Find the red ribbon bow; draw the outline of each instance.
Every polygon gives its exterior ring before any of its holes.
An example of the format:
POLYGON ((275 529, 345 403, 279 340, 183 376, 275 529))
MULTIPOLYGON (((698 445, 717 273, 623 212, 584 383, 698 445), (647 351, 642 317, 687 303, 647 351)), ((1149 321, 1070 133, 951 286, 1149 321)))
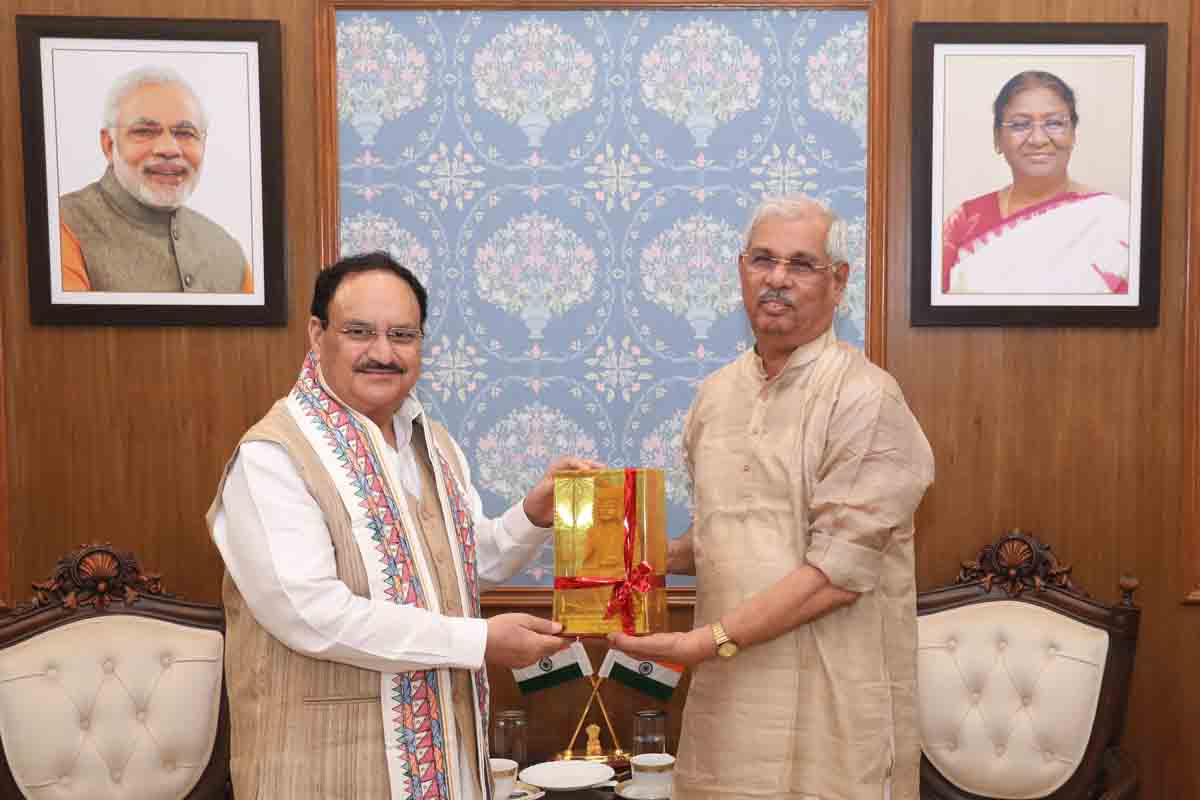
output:
POLYGON ((633 565, 633 555, 638 523, 636 480, 636 469, 626 469, 624 493, 625 507, 625 521, 624 552, 625 578, 577 577, 555 577, 554 589, 592 588, 612 585, 612 594, 606 608, 605 619, 609 618, 620 612, 623 630, 632 636, 635 632, 633 606, 635 592, 643 595, 653 588, 666 586, 664 575, 655 574, 651 565, 645 561, 633 565))

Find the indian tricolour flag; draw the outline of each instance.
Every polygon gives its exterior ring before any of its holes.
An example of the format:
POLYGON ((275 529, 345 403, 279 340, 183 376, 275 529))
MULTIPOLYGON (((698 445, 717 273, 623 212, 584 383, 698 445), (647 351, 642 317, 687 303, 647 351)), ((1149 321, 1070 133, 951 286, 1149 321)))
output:
POLYGON ((598 673, 601 678, 610 678, 661 700, 668 700, 682 676, 684 668, 679 665, 663 662, 638 660, 616 650, 610 649, 607 654, 598 673))
POLYGON ((592 666, 582 643, 577 639, 568 647, 542 659, 530 666, 512 671, 520 691, 525 694, 550 687, 561 683, 593 674, 592 666))

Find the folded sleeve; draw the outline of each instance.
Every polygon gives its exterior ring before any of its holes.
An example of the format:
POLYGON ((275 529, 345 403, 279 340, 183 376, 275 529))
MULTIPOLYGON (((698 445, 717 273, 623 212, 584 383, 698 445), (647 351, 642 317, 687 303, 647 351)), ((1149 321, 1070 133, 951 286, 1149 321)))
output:
POLYGON ((806 562, 822 571, 833 585, 858 593, 871 592, 878 583, 885 551, 898 531, 909 534, 913 515, 933 477, 933 459, 930 447, 918 423, 895 386, 881 386, 856 392, 844 391, 833 414, 809 509, 810 542, 806 562))

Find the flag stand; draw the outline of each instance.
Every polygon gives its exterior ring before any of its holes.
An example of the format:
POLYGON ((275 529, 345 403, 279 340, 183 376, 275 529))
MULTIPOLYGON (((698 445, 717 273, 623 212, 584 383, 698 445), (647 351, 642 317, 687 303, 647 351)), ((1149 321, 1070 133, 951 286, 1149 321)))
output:
POLYGON ((630 755, 622 750, 602 698, 599 694, 599 689, 605 678, 589 674, 588 678, 592 685, 592 691, 579 719, 578 723, 566 748, 555 755, 555 760, 582 760, 604 762, 610 764, 627 763, 630 755), (600 727, 595 724, 587 726, 587 744, 583 752, 576 753, 574 746, 594 700, 599 706, 614 747, 610 750, 603 749, 599 742, 600 727))

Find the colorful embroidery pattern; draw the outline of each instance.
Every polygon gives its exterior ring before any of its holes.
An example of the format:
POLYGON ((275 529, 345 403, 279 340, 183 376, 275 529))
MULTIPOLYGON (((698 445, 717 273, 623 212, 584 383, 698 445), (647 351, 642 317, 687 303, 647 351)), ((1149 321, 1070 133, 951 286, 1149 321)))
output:
POLYGON ((474 616, 481 616, 477 575, 476 540, 474 526, 461 489, 446 458, 440 450, 435 450, 444 480, 447 496, 450 502, 451 514, 460 546, 467 589, 470 598, 474 616))
MULTIPOLYGON (((388 587, 385 594, 392 602, 424 608, 426 604, 396 503, 384 489, 380 469, 367 436, 351 413, 325 391, 318 380, 315 356, 310 352, 292 392, 338 458, 368 517, 373 540, 380 555, 388 587)), ((444 754, 445 743, 439 706, 437 674, 435 670, 398 674, 393 681, 393 730, 404 752, 406 777, 410 786, 410 796, 417 800, 445 800, 449 797, 444 754)))
MULTIPOLYGON (((467 587, 475 617, 481 617, 480 594, 477 575, 476 537, 472 518, 470 514, 461 488, 447 460, 441 451, 437 450, 437 455, 451 509, 451 515, 461 548, 462 561, 467 587)), ((485 669, 480 669, 474 674, 478 705, 483 730, 489 730, 489 700, 490 690, 485 669)))
POLYGON ((442 720, 439 708, 436 671, 401 673, 394 678, 393 689, 395 731, 404 750, 411 798, 415 800, 447 800, 450 796, 446 773, 442 720))

